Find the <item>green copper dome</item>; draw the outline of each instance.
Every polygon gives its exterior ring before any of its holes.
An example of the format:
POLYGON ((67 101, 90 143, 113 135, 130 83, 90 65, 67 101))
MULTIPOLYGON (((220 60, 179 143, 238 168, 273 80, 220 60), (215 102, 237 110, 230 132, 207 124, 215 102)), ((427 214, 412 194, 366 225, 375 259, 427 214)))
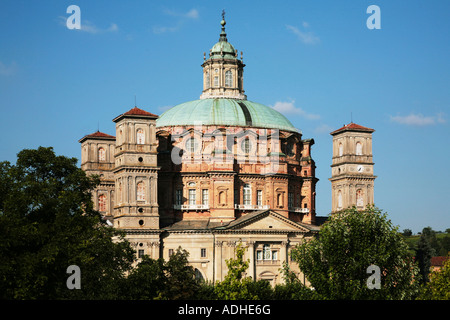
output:
POLYGON ((210 58, 215 59, 222 59, 220 58, 229 59, 237 59, 236 55, 236 51, 232 44, 228 42, 224 41, 218 41, 212 48, 210 54, 211 52, 210 58))
POLYGON ((165 112, 156 120, 156 127, 177 126, 212 125, 239 126, 276 129, 294 132, 299 132, 285 116, 272 108, 255 102, 244 100, 218 98, 214 99, 202 99, 186 102, 173 107, 165 112))

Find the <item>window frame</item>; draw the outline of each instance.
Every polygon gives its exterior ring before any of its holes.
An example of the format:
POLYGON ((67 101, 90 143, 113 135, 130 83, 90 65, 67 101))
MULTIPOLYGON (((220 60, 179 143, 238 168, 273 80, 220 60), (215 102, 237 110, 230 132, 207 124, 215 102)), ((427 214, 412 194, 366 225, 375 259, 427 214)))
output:
POLYGON ((139 181, 136 185, 136 201, 145 201, 146 187, 145 182, 143 181, 139 181))
POLYGON ((227 70, 225 73, 225 87, 232 87, 233 81, 233 75, 231 70, 227 70))
POLYGON ((191 205, 195 205, 196 203, 196 189, 188 189, 188 204, 191 205))
POLYGON ((136 144, 141 145, 145 144, 145 132, 142 128, 138 128, 136 131, 136 144))
POLYGON ((252 191, 251 184, 249 183, 245 183, 243 187, 243 204, 246 205, 251 205, 252 203, 252 191))

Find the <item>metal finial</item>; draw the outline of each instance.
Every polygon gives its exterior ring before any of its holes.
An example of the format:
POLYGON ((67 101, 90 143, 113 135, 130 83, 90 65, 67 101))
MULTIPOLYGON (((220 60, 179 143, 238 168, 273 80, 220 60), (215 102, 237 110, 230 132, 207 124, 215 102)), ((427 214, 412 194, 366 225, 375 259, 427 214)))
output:
POLYGON ((222 20, 225 20, 225 11, 223 8, 222 13, 222 20))

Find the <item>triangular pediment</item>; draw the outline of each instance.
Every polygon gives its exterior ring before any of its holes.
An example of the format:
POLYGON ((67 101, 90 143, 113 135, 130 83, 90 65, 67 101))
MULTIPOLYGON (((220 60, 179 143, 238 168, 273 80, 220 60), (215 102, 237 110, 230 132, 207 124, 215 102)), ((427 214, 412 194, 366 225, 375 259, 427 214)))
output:
POLYGON ((308 232, 315 231, 316 226, 307 226, 293 221, 271 210, 267 210, 263 211, 260 211, 247 214, 235 220, 228 225, 224 229, 231 230, 254 231, 265 231, 298 232, 308 232))

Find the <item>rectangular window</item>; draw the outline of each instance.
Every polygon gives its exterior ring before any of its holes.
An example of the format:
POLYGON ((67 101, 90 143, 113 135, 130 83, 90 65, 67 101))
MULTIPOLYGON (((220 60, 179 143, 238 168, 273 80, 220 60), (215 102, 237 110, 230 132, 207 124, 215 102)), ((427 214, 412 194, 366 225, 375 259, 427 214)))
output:
POLYGON ((270 245, 266 244, 263 247, 263 259, 266 260, 271 260, 271 254, 270 245))
POLYGON ((274 250, 272 250, 272 260, 278 260, 278 251, 274 250))
POLYGON ((208 205, 209 203, 209 190, 207 189, 202 189, 202 204, 204 205, 208 205))
POLYGON ((206 248, 201 248, 201 256, 202 258, 206 258, 206 248))
POLYGON ((138 258, 142 258, 144 255, 144 250, 143 249, 139 249, 138 252, 138 258))
POLYGON ((218 76, 214 76, 214 86, 217 87, 219 86, 219 77, 218 76))
POLYGON ((174 250, 173 249, 168 249, 168 254, 170 258, 173 254, 174 252, 174 250))
POLYGON ((189 205, 195 205, 196 203, 196 190, 194 189, 189 189, 189 205))
POLYGON ((250 184, 245 184, 243 190, 243 204, 246 205, 251 205, 251 188, 250 184))
POLYGON ((293 208, 294 206, 294 194, 291 192, 289 192, 288 195, 288 206, 289 208, 293 208))
POLYGON ((182 191, 181 189, 177 189, 175 193, 175 204, 177 205, 181 205, 182 203, 182 191))
POLYGON ((259 250, 256 252, 256 256, 257 260, 262 260, 263 257, 262 252, 263 251, 259 250))
POLYGON ((257 204, 258 206, 262 206, 263 205, 262 196, 262 190, 257 190, 257 204))

